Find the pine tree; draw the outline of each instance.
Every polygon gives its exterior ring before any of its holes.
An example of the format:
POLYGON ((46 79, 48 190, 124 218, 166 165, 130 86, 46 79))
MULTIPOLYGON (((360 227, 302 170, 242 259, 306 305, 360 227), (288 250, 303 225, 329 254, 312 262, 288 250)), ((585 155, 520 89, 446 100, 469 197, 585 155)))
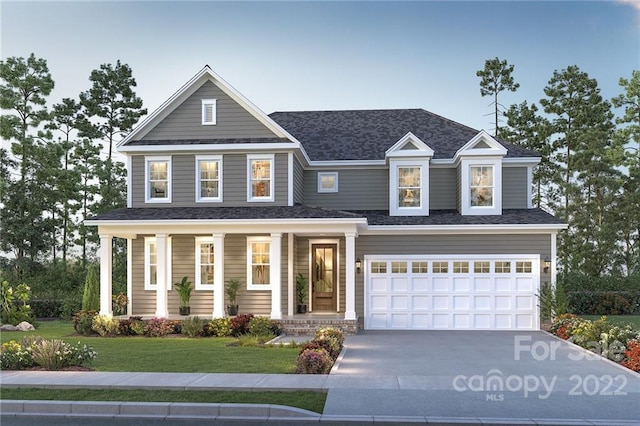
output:
POLYGON ((500 60, 498 57, 485 61, 484 69, 476 72, 477 77, 481 77, 480 90, 482 97, 487 96, 493 96, 494 116, 495 122, 494 135, 499 135, 499 110, 502 106, 498 101, 498 96, 501 91, 508 90, 514 92, 519 88, 519 84, 514 82, 512 75, 514 69, 514 65, 508 65, 506 60, 500 60))
POLYGON ((87 273, 82 301, 82 310, 100 310, 100 286, 98 272, 98 268, 94 265, 90 265, 87 269, 87 273))

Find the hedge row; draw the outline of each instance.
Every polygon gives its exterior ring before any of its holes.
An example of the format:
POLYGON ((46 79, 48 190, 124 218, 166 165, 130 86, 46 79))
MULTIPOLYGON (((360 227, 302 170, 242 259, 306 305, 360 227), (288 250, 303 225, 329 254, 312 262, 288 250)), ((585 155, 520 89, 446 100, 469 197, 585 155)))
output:
POLYGON ((573 313, 577 314, 596 315, 636 315, 640 314, 640 290, 634 291, 571 291, 566 293, 569 304, 569 310, 573 313))
POLYGON ((635 274, 628 277, 620 276, 611 276, 595 277, 572 273, 570 274, 560 274, 557 280, 558 284, 561 284, 566 292, 571 292, 594 291, 600 292, 617 291, 640 291, 640 274, 635 274))

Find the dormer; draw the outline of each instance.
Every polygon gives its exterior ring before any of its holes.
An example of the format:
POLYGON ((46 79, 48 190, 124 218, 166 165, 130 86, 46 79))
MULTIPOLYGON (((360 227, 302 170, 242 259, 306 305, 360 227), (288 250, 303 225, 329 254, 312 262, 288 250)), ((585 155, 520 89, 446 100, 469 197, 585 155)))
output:
POLYGON ((458 201, 458 207, 461 215, 502 215, 502 160, 507 153, 507 149, 483 130, 456 152, 454 158, 459 170, 459 185, 460 195, 458 201))
POLYGON ((434 154, 434 150, 412 133, 410 131, 385 152, 385 157, 389 164, 389 211, 391 216, 429 216, 429 162, 434 154))

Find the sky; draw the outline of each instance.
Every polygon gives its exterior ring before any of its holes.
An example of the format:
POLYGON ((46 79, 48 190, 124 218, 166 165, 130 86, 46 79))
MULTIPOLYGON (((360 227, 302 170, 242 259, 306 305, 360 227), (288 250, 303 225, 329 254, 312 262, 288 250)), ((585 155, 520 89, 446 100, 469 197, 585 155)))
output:
POLYGON ((267 114, 276 111, 356 109, 422 108, 477 129, 493 129, 489 97, 481 98, 476 71, 483 68, 485 60, 498 57, 516 66, 512 77, 521 85, 517 92, 501 94, 500 101, 504 106, 525 101, 538 103, 553 72, 574 64, 597 80, 606 99, 620 94, 619 77, 631 78, 632 70, 640 69, 640 0, 596 2, 462 1, 365 2, 359 1, 277 2, 89 1, 41 2, 0 0, 0 56, 4 59, 11 56, 26 57, 33 52, 37 57, 46 59, 56 86, 49 99, 53 104, 65 97, 75 98, 90 87, 89 74, 102 64, 119 60, 130 65, 137 83, 136 90, 150 114, 206 64, 267 114))

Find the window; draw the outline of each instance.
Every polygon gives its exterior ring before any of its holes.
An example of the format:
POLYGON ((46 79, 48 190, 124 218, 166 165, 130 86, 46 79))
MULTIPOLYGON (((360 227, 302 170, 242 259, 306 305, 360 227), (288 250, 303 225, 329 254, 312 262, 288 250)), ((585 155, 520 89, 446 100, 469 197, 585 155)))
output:
POLYGON ((212 201, 217 202, 222 201, 222 156, 196 156, 196 200, 200 202, 207 202, 212 201))
POLYGON ((379 262, 373 261, 375 262, 371 262, 371 273, 379 273, 383 274, 387 272, 387 263, 385 262, 379 262))
POLYGON ((145 157, 145 191, 146 195, 145 199, 147 203, 162 203, 171 202, 171 157, 145 157))
POLYGON ((319 193, 328 192, 338 192, 338 172, 318 172, 317 177, 318 175, 318 186, 317 190, 319 193))
POLYGON ((247 237, 247 288, 250 290, 270 290, 270 255, 271 241, 269 237, 247 237))
POLYGON ((404 160, 390 159, 389 204, 390 214, 394 216, 424 216, 428 215, 428 161, 408 160, 404 160))
POLYGON ((516 273, 531 273, 532 269, 532 262, 528 261, 517 261, 516 264, 516 273))
MULTIPOLYGON (((144 240, 145 247, 144 254, 144 286, 145 290, 157 290, 158 264, 156 237, 145 237, 144 240)), ((167 239, 167 290, 171 290, 172 276, 172 240, 170 236, 167 239)))
POLYGON ((274 170, 273 172, 274 155, 255 155, 253 156, 247 156, 248 160, 248 197, 247 201, 274 201, 273 184, 274 170))
POLYGON ((474 262, 474 273, 482 274, 489 273, 490 273, 490 262, 486 261, 481 261, 483 262, 474 262))
POLYGON ((419 261, 421 262, 412 262, 412 272, 415 274, 423 274, 428 273, 428 262, 424 261, 419 261))
POLYGON ((459 262, 457 261, 453 263, 453 269, 454 273, 468 273, 469 271, 469 263, 465 261, 466 262, 459 262))
POLYGON ((495 273, 510 273, 511 269, 511 262, 507 261, 502 261, 498 262, 499 261, 495 262, 495 273))
POLYGON ((470 171, 470 198, 472 207, 494 207, 494 195, 493 166, 471 166, 470 171))
POLYGON ((202 99, 202 125, 216 125, 216 107, 217 101, 214 99, 202 99))
POLYGON ((195 240, 196 255, 195 288, 197 290, 209 290, 213 289, 214 281, 214 255, 215 251, 213 237, 196 237, 195 240))
POLYGON ((392 273, 406 273, 407 271, 407 262, 392 262, 392 273))
POLYGON ((432 263, 433 267, 433 273, 448 273, 448 262, 434 262, 432 263))

